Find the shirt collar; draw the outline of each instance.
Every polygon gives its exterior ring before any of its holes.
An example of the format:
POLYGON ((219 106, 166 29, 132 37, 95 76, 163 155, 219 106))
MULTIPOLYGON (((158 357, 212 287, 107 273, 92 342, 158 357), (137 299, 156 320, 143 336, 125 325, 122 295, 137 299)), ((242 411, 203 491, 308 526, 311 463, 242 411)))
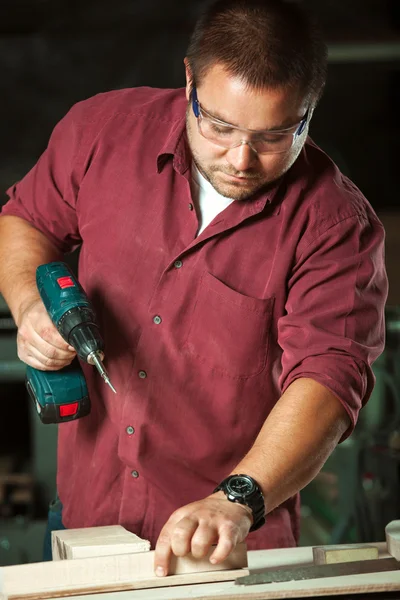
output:
POLYGON ((166 163, 171 157, 173 160, 173 168, 181 174, 186 172, 189 168, 191 163, 191 155, 186 136, 186 120, 184 115, 181 119, 175 121, 171 124, 171 128, 167 137, 160 151, 157 156, 157 172, 161 173, 166 163))

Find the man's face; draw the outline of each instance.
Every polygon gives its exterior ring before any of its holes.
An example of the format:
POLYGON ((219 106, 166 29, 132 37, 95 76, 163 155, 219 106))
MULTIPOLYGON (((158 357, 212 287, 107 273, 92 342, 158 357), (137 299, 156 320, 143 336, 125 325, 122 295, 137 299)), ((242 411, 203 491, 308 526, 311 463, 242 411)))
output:
MULTIPOLYGON (((243 143, 236 147, 228 149, 220 146, 202 136, 196 119, 189 101, 186 118, 187 136, 194 161, 202 175, 211 183, 215 190, 222 195, 235 200, 244 200, 276 180, 290 168, 297 158, 306 140, 308 126, 287 153, 277 154, 258 154, 247 144, 243 143)), ((221 65, 215 65, 210 69, 197 89, 198 100, 202 108, 218 119, 235 126, 256 131, 287 128, 300 122, 308 109, 304 99, 293 90, 277 89, 269 89, 257 90, 250 88, 242 81, 229 74, 221 65)), ((187 97, 190 101, 190 87, 187 83, 187 97)))

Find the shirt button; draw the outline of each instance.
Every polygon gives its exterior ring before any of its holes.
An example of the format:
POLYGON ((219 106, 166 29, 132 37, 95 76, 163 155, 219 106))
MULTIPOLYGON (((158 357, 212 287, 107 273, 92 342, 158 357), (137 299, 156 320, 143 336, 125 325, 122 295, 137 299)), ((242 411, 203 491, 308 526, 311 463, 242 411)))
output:
POLYGON ((159 324, 162 322, 162 318, 158 315, 156 315, 155 317, 154 315, 153 322, 158 325, 159 324))
POLYGON ((148 376, 147 375, 146 371, 142 370, 141 369, 138 373, 139 378, 144 379, 148 376))
POLYGON ((131 473, 132 477, 134 478, 138 478, 139 476, 139 475, 138 471, 134 470, 131 473))
POLYGON ((188 206, 189 210, 192 211, 193 211, 194 207, 192 203, 189 203, 188 206))
POLYGON ((132 435, 134 432, 135 431, 133 427, 132 426, 128 426, 126 429, 126 431, 128 435, 132 435))
POLYGON ((174 263, 175 268, 179 269, 180 268, 183 266, 183 262, 180 260, 176 260, 174 263))

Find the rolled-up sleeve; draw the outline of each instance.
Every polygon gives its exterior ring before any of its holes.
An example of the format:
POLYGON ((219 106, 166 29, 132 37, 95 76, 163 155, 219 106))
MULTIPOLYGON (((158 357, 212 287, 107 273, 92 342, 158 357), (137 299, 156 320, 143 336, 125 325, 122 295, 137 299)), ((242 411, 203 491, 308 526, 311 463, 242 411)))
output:
POLYGON ((373 389, 374 377, 371 366, 383 349, 385 340, 384 309, 387 296, 387 281, 384 262, 384 229, 375 215, 355 214, 331 225, 305 248, 298 259, 288 285, 287 314, 280 319, 278 325, 278 341, 283 350, 280 383, 283 392, 296 379, 305 377, 314 379, 330 390, 344 406, 351 420, 351 426, 341 441, 350 434, 356 423, 359 411, 368 399, 373 389))
POLYGON ((81 151, 82 147, 81 131, 74 117, 77 110, 75 106, 55 127, 49 141, 48 146, 35 165, 23 179, 7 190, 10 199, 2 209, 2 215, 13 215, 23 218, 40 231, 62 252, 69 252, 81 242, 77 216, 75 208, 83 168, 81 151))

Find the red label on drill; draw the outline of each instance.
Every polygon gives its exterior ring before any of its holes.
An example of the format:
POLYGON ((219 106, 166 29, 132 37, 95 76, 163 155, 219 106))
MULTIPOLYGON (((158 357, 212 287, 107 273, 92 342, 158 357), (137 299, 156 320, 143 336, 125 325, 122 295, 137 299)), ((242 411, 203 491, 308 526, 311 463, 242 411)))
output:
POLYGON ((79 406, 78 402, 68 404, 59 406, 59 410, 60 416, 61 418, 75 415, 78 411, 79 406))
POLYGON ((61 289, 69 288, 70 287, 74 287, 75 285, 71 277, 69 276, 65 276, 57 279, 57 283, 58 283, 61 289))

